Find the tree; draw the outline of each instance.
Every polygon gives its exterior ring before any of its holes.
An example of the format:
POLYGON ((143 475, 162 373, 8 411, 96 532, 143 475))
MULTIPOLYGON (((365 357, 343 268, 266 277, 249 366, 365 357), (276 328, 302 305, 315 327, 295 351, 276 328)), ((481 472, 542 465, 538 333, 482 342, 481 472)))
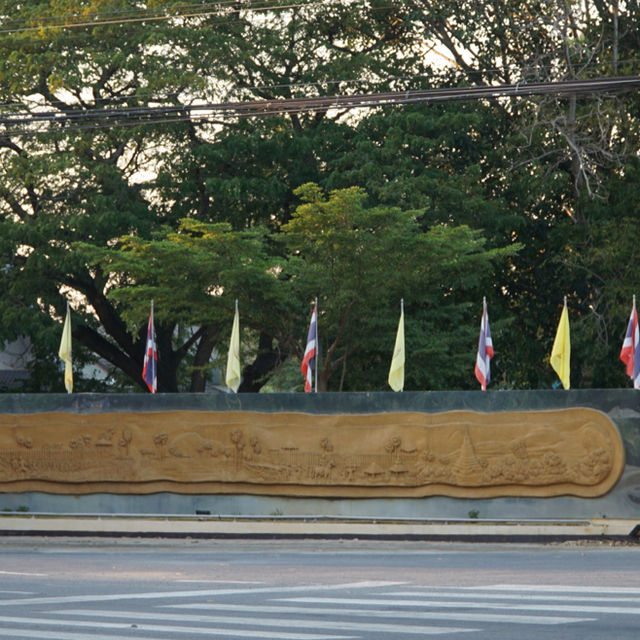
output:
MULTIPOLYGON (((513 386, 533 388, 550 386, 555 378, 547 363, 563 295, 568 294, 574 336, 573 380, 579 386, 620 384, 607 324, 627 313, 606 295, 604 281, 590 275, 597 271, 590 262, 597 250, 609 251, 599 220, 608 220, 619 199, 618 192, 628 190, 627 176, 633 169, 638 142, 636 93, 602 93, 544 96, 523 100, 493 101, 496 115, 503 141, 496 140, 496 153, 484 156, 495 167, 489 179, 513 215, 500 217, 500 226, 524 247, 513 259, 508 272, 499 273, 497 285, 503 296, 503 314, 512 318, 518 328, 505 335, 503 362, 513 386)), ((510 0, 462 0, 438 6, 423 1, 411 17, 417 28, 422 29, 426 40, 456 63, 446 81, 453 84, 546 82, 637 74, 638 14, 637 5, 614 2, 515 3, 510 0)), ((624 284, 630 300, 633 277, 624 284)))
POLYGON ((481 287, 498 262, 508 259, 519 248, 485 249, 483 235, 464 226, 435 225, 423 232, 420 227, 421 212, 403 211, 397 207, 366 207, 367 194, 362 189, 352 188, 332 191, 327 198, 318 185, 308 184, 295 191, 303 201, 282 231, 291 256, 285 271, 295 296, 301 300, 319 297, 322 352, 318 389, 356 390, 384 388, 392 351, 400 298, 405 300, 409 362, 405 389, 427 389, 466 386, 477 328, 471 321, 473 311, 471 300, 482 300, 481 287))
MULTIPOLYGON (((0 340, 27 333, 35 346, 42 375, 33 388, 48 388, 66 297, 73 299, 75 343, 138 381, 144 344, 143 309, 149 305, 111 293, 113 273, 94 257, 129 234, 142 244, 129 246, 129 260, 140 260, 145 243, 164 241, 185 218, 213 224, 226 221, 236 233, 262 225, 278 233, 296 210, 295 188, 312 181, 327 191, 357 186, 367 192, 365 206, 422 211, 417 223, 423 231, 465 225, 486 239, 488 250, 522 244, 522 250, 497 263, 471 297, 493 291, 492 315, 519 328, 503 337, 501 366, 514 387, 548 386, 553 379, 547 363, 557 309, 565 293, 583 331, 575 345, 582 382, 611 381, 588 354, 589 340, 601 330, 600 310, 618 317, 626 314, 610 299, 603 308, 608 267, 592 268, 610 232, 597 224, 598 216, 617 220, 618 190, 628 185, 638 144, 638 97, 624 94, 432 105, 354 112, 335 110, 279 114, 279 99, 384 90, 581 78, 635 72, 639 14, 636 6, 598 2, 567 3, 459 0, 442 5, 388 1, 293 5, 277 1, 262 9, 250 4, 208 6, 188 17, 182 0, 135 2, 128 0, 37 0, 22 4, 0 0, 0 96, 0 255, 0 340), (249 119, 188 111, 193 105, 263 99, 269 117, 249 119), (584 276, 590 271, 604 274, 604 280, 584 276), (161 120, 150 109, 165 108, 161 120), (436 69, 444 58, 455 63, 436 69)), ((213 342, 207 331, 175 341, 174 321, 184 328, 184 318, 164 318, 161 360, 176 363, 170 388, 201 388, 203 381, 193 377, 213 342), (188 342, 187 352, 177 358, 175 351, 188 342)), ((256 330, 255 360, 245 372, 248 389, 257 390, 268 371, 291 350, 292 331, 256 330)), ((158 285, 139 271, 122 263, 128 285, 143 293, 158 285)), ((285 265, 287 247, 268 236, 266 252, 285 265)), ((349 355, 349 381, 371 385, 364 370, 359 379, 349 355)), ((333 372, 329 386, 340 387, 333 372)), ((224 317, 210 319, 222 328, 224 317)), ((453 376, 446 384, 464 384, 453 376)))
MULTIPOLYGON (((199 100, 274 98, 342 90, 335 80, 352 77, 355 68, 370 76, 352 91, 409 66, 416 57, 395 55, 414 38, 408 26, 395 17, 402 2, 385 3, 372 7, 291 7, 289 3, 273 3, 270 11, 256 11, 251 7, 216 7, 195 17, 183 16, 183 2, 170 0, 157 9, 124 0, 69 0, 53 3, 47 0, 18 4, 4 0, 0 5, 4 29, 0 39, 0 96, 8 107, 0 140, 0 256, 3 264, 0 339, 26 332, 43 347, 53 348, 66 297, 71 297, 76 317, 73 339, 139 383, 144 345, 143 328, 131 335, 120 299, 107 295, 112 286, 103 265, 92 259, 88 246, 94 246, 97 255, 127 233, 150 241, 152 232, 167 224, 176 229, 180 218, 193 217, 205 221, 231 221, 236 229, 249 228, 261 220, 278 226, 293 205, 292 187, 315 176, 322 163, 314 143, 333 127, 333 141, 341 138, 325 113, 278 118, 247 127, 247 122, 195 120, 182 109, 199 100), (169 124, 154 123, 147 109, 159 105, 178 109, 169 124), (275 166, 269 160, 276 154, 288 160, 275 166), (120 116, 114 107, 129 109, 134 115, 120 116), (82 252, 71 249, 78 242, 84 243, 82 252)), ((256 381, 274 361, 273 337, 263 333, 254 367, 256 381)), ((177 358, 172 341, 172 322, 159 326, 160 359, 168 364, 177 358)), ((210 349, 211 335, 205 330, 185 342, 197 364, 210 349)), ((165 376, 172 390, 177 383, 172 375, 165 376)))
MULTIPOLYGON (((132 335, 145 336, 149 300, 155 300, 156 339, 160 355, 158 363, 158 391, 176 391, 185 387, 192 391, 204 391, 213 353, 222 354, 227 350, 235 299, 239 299, 244 333, 250 328, 276 335, 281 327, 278 319, 286 314, 279 311, 287 302, 279 299, 276 289, 278 271, 276 262, 266 254, 264 234, 258 229, 254 231, 233 232, 228 223, 208 224, 185 218, 177 231, 158 232, 150 241, 134 235, 123 237, 118 247, 100 249, 88 244, 78 244, 75 249, 94 269, 98 264, 107 276, 106 298, 117 306, 132 335)), ((245 374, 244 386, 258 382, 245 374)))

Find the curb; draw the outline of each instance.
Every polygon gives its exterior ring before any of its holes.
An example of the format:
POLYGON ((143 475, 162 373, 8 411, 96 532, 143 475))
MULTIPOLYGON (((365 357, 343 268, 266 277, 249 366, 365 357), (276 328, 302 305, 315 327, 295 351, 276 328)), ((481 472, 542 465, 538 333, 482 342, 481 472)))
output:
POLYGON ((581 540, 625 540, 631 542, 640 542, 640 521, 622 519, 560 520, 402 519, 319 517, 311 516, 289 517, 214 516, 202 514, 194 516, 162 515, 85 514, 79 515, 31 513, 25 514, 0 514, 0 536, 133 537, 166 538, 239 538, 260 539, 289 538, 337 539, 379 539, 490 542, 539 542, 581 540))

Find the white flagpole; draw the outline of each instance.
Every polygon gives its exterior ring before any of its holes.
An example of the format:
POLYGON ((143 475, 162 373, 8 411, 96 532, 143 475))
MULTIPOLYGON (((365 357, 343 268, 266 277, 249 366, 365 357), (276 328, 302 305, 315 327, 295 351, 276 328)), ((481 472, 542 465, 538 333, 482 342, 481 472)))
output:
MULTIPOLYGON (((405 299, 401 298, 401 316, 403 319, 403 324, 404 322, 404 300, 405 299)), ((404 382, 403 380, 403 385, 401 390, 399 391, 403 392, 404 390, 404 382)), ((404 325, 403 327, 403 340, 404 338, 404 325)), ((403 371, 403 379, 404 377, 404 369, 403 371)), ((403 349, 404 351, 404 347, 403 345, 403 349)))
POLYGON ((314 360, 314 392, 317 393, 318 391, 318 363, 320 350, 319 346, 318 335, 318 299, 316 296, 315 301, 315 311, 316 317, 315 334, 316 352, 316 356, 314 360))
POLYGON ((404 389, 405 350, 404 327, 404 301, 401 297, 401 313, 399 318, 391 362, 389 370, 389 374, 387 380, 389 385, 393 390, 402 392, 404 389))

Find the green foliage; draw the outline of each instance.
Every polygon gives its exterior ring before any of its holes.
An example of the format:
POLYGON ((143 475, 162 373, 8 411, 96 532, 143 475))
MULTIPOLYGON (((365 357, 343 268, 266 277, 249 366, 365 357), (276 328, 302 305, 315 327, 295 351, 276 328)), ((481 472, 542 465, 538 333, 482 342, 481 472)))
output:
MULTIPOLYGON (((228 223, 205 223, 185 218, 175 233, 168 228, 155 234, 151 241, 135 236, 124 236, 116 249, 99 249, 87 244, 77 244, 75 249, 91 265, 100 265, 110 281, 106 297, 116 305, 131 334, 143 334, 149 311, 149 300, 154 300, 156 329, 164 360, 171 363, 176 386, 180 387, 179 371, 185 369, 191 380, 191 387, 205 379, 213 364, 210 359, 214 352, 223 353, 228 343, 235 299, 239 299, 244 332, 249 329, 278 331, 281 325, 274 320, 287 303, 279 299, 276 291, 278 263, 266 253, 264 230, 234 232, 228 223), (195 355, 189 356, 191 347, 196 348, 195 355)), ((168 380, 171 371, 166 371, 161 358, 158 371, 168 380)))
POLYGON ((407 350, 411 355, 405 389, 424 389, 463 385, 476 328, 470 329, 471 300, 482 300, 480 290, 496 263, 512 255, 519 247, 486 250, 481 234, 464 226, 435 225, 422 232, 418 212, 388 207, 366 207, 366 193, 357 188, 332 191, 327 198, 317 185, 307 184, 295 191, 304 200, 282 230, 291 257, 285 270, 296 297, 309 300, 318 295, 324 347, 318 388, 359 390, 384 388, 392 351, 400 299, 406 300, 407 350), (450 327, 460 327, 453 333, 450 327))
MULTIPOLYGON (((473 388, 472 367, 481 297, 488 295, 496 349, 493 379, 506 387, 549 387, 556 379, 547 362, 563 295, 568 295, 573 328, 573 386, 612 386, 626 383, 617 355, 637 277, 636 226, 640 102, 636 93, 411 105, 347 112, 336 110, 272 115, 248 119, 191 119, 151 124, 143 114, 137 122, 113 115, 115 106, 137 110, 159 105, 180 108, 198 102, 269 101, 312 96, 638 74, 639 14, 633 6, 462 0, 444 3, 385 1, 295 5, 277 1, 259 13, 247 5, 210 5, 189 17, 183 0, 35 0, 20 3, 0 0, 0 93, 5 121, 0 149, 0 341, 29 336, 35 354, 29 390, 63 390, 57 351, 66 298, 72 300, 76 371, 95 354, 116 371, 117 385, 139 385, 149 301, 154 298, 159 343, 161 391, 202 390, 214 358, 224 358, 234 298, 239 297, 247 343, 244 390, 258 390, 277 371, 270 384, 290 389, 312 298, 319 295, 324 358, 323 383, 329 389, 384 389, 400 298, 405 298, 407 346, 417 364, 406 382, 414 388, 473 388), (44 113, 71 115, 68 125, 51 124, 41 133, 5 119, 44 113), (425 55, 425 43, 455 63, 440 70, 436 54, 425 55)), ((78 377, 76 390, 90 390, 96 384, 78 377)))

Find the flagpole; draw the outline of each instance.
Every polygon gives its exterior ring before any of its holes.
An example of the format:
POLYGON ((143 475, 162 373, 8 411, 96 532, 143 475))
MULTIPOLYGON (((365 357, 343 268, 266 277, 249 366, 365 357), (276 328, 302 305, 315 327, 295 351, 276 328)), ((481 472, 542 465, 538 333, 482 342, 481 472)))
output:
POLYGON ((305 380, 304 385, 304 393, 317 392, 318 351, 317 306, 317 297, 314 302, 314 306, 311 315, 305 348, 300 368, 305 380))
MULTIPOLYGON (((153 343, 155 352, 157 358, 157 348, 155 327, 154 308, 154 298, 151 301, 151 315, 152 321, 153 343)), ((154 368, 153 368, 155 379, 155 388, 152 393, 157 393, 157 376, 158 378, 157 369, 157 361, 154 361, 154 368)))
MULTIPOLYGON (((151 315, 150 315, 152 324, 153 340, 154 348, 157 352, 157 347, 155 337, 155 330, 154 307, 154 298, 151 301, 151 315)), ((155 362, 153 371, 154 371, 156 383, 155 381, 156 390, 152 390, 152 394, 157 392, 157 364, 155 362)))
MULTIPOLYGON (((404 300, 405 299, 401 298, 401 317, 404 318, 404 300)), ((400 388, 400 392, 403 392, 404 390, 404 382, 403 385, 401 389, 400 388)), ((404 336, 404 326, 403 328, 403 338, 404 336)))
POLYGON ((142 377, 151 393, 157 393, 157 350, 155 338, 154 315, 154 302, 152 298, 151 302, 149 319, 147 327, 147 334, 145 344, 144 357, 143 362, 142 377))
POLYGON ((241 380, 240 355, 240 340, 239 317, 239 309, 238 300, 236 297, 234 305, 234 314, 228 352, 225 380, 227 386, 232 392, 237 393, 241 380))
POLYGON ((392 390, 396 392, 404 390, 405 347, 404 332, 404 300, 402 297, 400 302, 401 312, 398 322, 396 336, 387 381, 392 390))
MULTIPOLYGON (((72 364, 69 368, 69 362, 65 362, 65 388, 67 388, 68 394, 72 392, 73 385, 72 372, 72 364), (66 386, 69 378, 70 389, 66 386)), ((67 298, 66 305, 66 312, 65 325, 68 316, 70 322, 70 304, 67 298)), ((72 351, 71 336, 71 324, 69 321, 69 350, 71 355, 72 351)))
POLYGON ((552 348, 550 360, 551 367, 554 369, 564 389, 566 390, 570 389, 570 358, 571 350, 569 320, 567 304, 567 297, 565 294, 563 309, 557 329, 552 348))
POLYGON ((315 306, 316 319, 315 332, 316 354, 314 361, 314 392, 317 393, 318 391, 318 364, 320 349, 319 350, 318 333, 318 298, 316 297, 314 302, 315 306))
POLYGON ((58 355, 64 361, 64 382, 67 393, 72 393, 73 387, 72 351, 71 321, 70 312, 70 305, 68 299, 66 302, 66 312, 58 355))

